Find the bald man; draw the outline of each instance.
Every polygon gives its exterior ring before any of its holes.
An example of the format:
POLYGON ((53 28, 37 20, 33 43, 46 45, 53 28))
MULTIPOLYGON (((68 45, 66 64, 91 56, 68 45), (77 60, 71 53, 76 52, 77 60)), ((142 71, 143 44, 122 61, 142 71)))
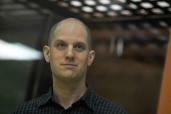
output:
POLYGON ((32 100, 23 104, 18 107, 14 114, 127 114, 125 110, 121 107, 104 98, 97 95, 89 88, 86 85, 86 75, 88 67, 92 64, 95 57, 95 51, 91 49, 91 40, 89 30, 86 25, 79 20, 74 18, 69 18, 64 20, 63 20, 53 26, 50 32, 48 44, 43 47, 43 52, 46 62, 50 64, 51 69, 52 73, 53 85, 52 89, 50 89, 48 93, 43 95, 38 98, 32 100))

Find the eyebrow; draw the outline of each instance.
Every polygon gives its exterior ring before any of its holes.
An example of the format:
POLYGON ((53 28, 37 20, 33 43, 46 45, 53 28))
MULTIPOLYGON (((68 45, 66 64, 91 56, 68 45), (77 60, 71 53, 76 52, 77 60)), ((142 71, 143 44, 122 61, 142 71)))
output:
POLYGON ((86 43, 84 42, 78 41, 73 44, 78 44, 85 45, 86 47, 86 43))
POLYGON ((54 41, 54 43, 61 42, 66 42, 64 40, 58 39, 54 41))
MULTIPOLYGON (((75 42, 73 43, 75 44, 79 44, 77 43, 84 45, 86 45, 86 43, 82 41, 77 41, 75 42)), ((62 42, 66 42, 64 41, 66 40, 58 39, 53 42, 55 43, 62 42)))

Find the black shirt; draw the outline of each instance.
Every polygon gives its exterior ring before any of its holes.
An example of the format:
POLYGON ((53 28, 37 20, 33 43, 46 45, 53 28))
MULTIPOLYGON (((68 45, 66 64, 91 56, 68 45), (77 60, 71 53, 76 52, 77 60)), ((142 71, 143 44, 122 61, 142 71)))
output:
POLYGON ((88 88, 85 94, 81 97, 79 101, 75 102, 72 106, 67 109, 65 109, 60 105, 55 102, 54 103, 53 97, 52 90, 38 98, 32 100, 18 106, 17 110, 11 114, 127 114, 127 112, 120 106, 102 97, 95 94, 92 90, 88 88))

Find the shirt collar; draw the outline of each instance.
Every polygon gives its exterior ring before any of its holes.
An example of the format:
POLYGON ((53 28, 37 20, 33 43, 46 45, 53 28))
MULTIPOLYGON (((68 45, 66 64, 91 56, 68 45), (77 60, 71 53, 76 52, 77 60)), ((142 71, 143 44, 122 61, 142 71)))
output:
MULTIPOLYGON (((96 96, 94 92, 91 88, 88 87, 85 93, 80 99, 78 102, 80 101, 84 101, 90 110, 95 111, 95 103, 93 101, 95 100, 93 100, 95 97, 96 96)), ((45 105, 49 102, 53 102, 53 92, 51 87, 48 92, 48 93, 45 94, 41 97, 40 98, 38 103, 38 107, 44 106, 45 105)))
POLYGON ((95 111, 95 103, 93 101, 94 97, 95 99, 95 94, 93 90, 91 88, 87 88, 86 92, 80 100, 83 100, 86 104, 88 107, 89 108, 93 111, 95 111))
POLYGON ((41 97, 40 98, 38 103, 38 107, 40 107, 46 104, 50 101, 52 101, 53 96, 52 89, 51 87, 48 92, 48 93, 45 94, 41 97))

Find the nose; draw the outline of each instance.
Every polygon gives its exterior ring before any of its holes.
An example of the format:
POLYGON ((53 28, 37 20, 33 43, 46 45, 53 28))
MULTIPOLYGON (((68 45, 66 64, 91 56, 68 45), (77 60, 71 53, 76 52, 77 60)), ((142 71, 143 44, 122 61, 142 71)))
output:
POLYGON ((73 61, 74 57, 73 47, 71 46, 69 46, 66 53, 66 59, 72 61, 73 61))

